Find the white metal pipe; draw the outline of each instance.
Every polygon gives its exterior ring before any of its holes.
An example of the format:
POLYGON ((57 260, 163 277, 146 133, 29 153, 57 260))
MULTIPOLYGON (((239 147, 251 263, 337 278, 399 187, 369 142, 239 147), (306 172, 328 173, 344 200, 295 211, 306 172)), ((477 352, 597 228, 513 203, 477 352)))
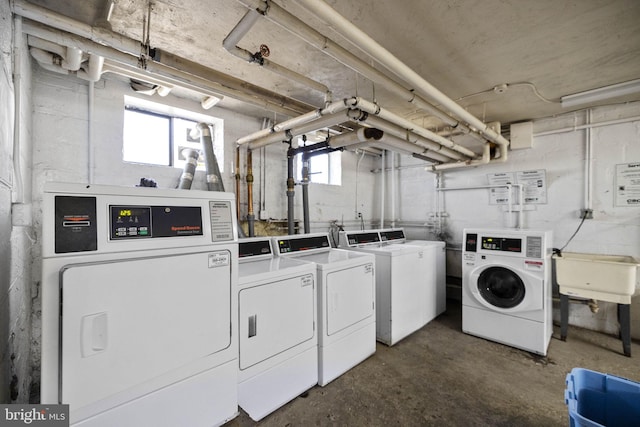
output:
POLYGON ((70 71, 79 71, 82 61, 82 51, 78 48, 70 46, 66 48, 66 54, 63 59, 61 63, 62 68, 66 69, 70 71))
POLYGON ((41 24, 33 22, 24 22, 23 29, 26 33, 67 46, 73 45, 88 53, 97 54, 120 64, 120 68, 124 74, 128 71, 138 74, 143 80, 154 79, 158 81, 163 81, 164 85, 182 87, 206 95, 218 96, 223 95, 246 102, 272 112, 288 115, 298 115, 315 107, 254 86, 246 82, 204 67, 192 70, 192 63, 174 58, 172 66, 152 61, 148 63, 146 71, 140 70, 138 66, 138 54, 128 54, 119 50, 92 41, 77 35, 67 33, 47 27, 41 24))
POLYGON ((380 207, 381 211, 380 216, 380 229, 384 228, 385 204, 385 188, 386 184, 385 173, 384 171, 386 167, 385 154, 385 150, 383 150, 381 156, 381 170, 382 168, 381 178, 380 193, 381 203, 380 207))
POLYGON ((599 127, 620 124, 627 123, 636 121, 640 121, 640 116, 633 116, 633 117, 611 120, 595 123, 591 123, 577 126, 567 127, 559 129, 541 132, 535 133, 532 135, 535 137, 546 136, 561 133, 571 132, 584 129, 596 128, 599 127))
POLYGON ((94 86, 94 81, 88 81, 88 130, 87 128, 88 140, 87 148, 88 154, 88 183, 93 185, 94 181, 95 166, 94 149, 94 139, 93 130, 95 93, 94 86))
POLYGON ((23 36, 22 31, 23 19, 19 16, 14 16, 13 55, 14 67, 13 72, 14 94, 14 107, 13 148, 13 165, 15 181, 14 187, 15 203, 25 203, 26 199, 25 194, 25 188, 21 164, 22 144, 22 133, 23 123, 21 123, 22 115, 22 69, 23 53, 22 48, 23 44, 21 41, 23 36))
MULTIPOLYGON (((590 210, 592 209, 592 197, 593 175, 593 152, 592 131, 592 127, 586 128, 585 155, 585 209, 590 210)), ((587 109, 587 124, 592 123, 592 109, 587 109)))
POLYGON ((336 124, 347 121, 348 117, 343 112, 322 117, 315 121, 301 125, 297 127, 277 132, 273 132, 266 136, 254 140, 248 143, 249 150, 254 150, 261 147, 275 143, 284 141, 296 136, 300 135, 320 129, 336 125, 336 124))
MULTIPOLYGON (((241 19, 226 37, 223 41, 223 48, 228 51, 236 47, 241 39, 248 33, 256 22, 260 19, 261 15, 254 9, 249 9, 241 19)), ((253 58, 251 54, 251 58, 246 59, 249 61, 253 58)))
POLYGON ((411 143, 416 144, 432 152, 436 152, 444 156, 447 162, 452 159, 457 160, 463 160, 467 158, 462 154, 442 146, 439 144, 417 135, 398 125, 393 124, 379 117, 370 115, 367 119, 366 123, 381 129, 388 135, 392 135, 398 138, 403 139, 411 143))
POLYGON ((329 88, 325 85, 296 72, 271 61, 263 57, 258 58, 251 52, 238 46, 239 41, 246 35, 261 16, 255 9, 249 9, 223 41, 223 48, 231 54, 247 62, 256 64, 275 73, 315 90, 322 92, 326 94, 330 92, 329 88))
POLYGON ((91 82, 95 82, 99 81, 104 71, 104 57, 98 55, 90 54, 86 70, 81 70, 83 69, 77 71, 77 76, 91 82))
POLYGON ((370 114, 376 115, 392 123, 397 124, 407 129, 416 134, 460 153, 468 157, 472 158, 476 157, 476 153, 428 130, 418 126, 414 123, 371 102, 356 96, 354 106, 363 110, 370 114))
POLYGON ((399 97, 443 121, 447 125, 451 126, 466 134, 470 131, 468 127, 456 120, 415 94, 411 89, 407 89, 380 71, 314 29, 273 2, 267 3, 263 1, 252 2, 247 0, 238 0, 251 9, 258 8, 268 20, 291 32, 312 46, 374 82, 383 86, 399 97))
POLYGON ((328 142, 330 147, 335 148, 348 147, 356 144, 379 141, 384 135, 383 131, 373 128, 361 128, 356 131, 347 133, 330 138, 328 142))
POLYGON ((391 227, 395 229, 396 217, 395 205, 396 203, 396 180, 395 161, 396 155, 395 157, 395 152, 391 151, 391 172, 390 170, 391 177, 391 227))
POLYGON ((45 8, 23 0, 13 0, 13 12, 16 14, 34 21, 46 24, 55 28, 66 31, 101 44, 110 46, 120 51, 132 53, 139 55, 141 51, 142 45, 139 41, 133 40, 104 28, 96 27, 82 23, 73 19, 57 13, 45 8))
POLYGON ((411 84, 415 90, 433 100, 435 104, 440 104, 447 110, 467 123, 488 139, 502 147, 508 147, 509 141, 491 129, 483 122, 471 114, 424 79, 385 48, 337 12, 322 0, 297 0, 297 2, 322 19, 336 31, 384 66, 403 80, 411 84))
MULTIPOLYGON (((236 144, 241 145, 262 139, 275 132, 279 132, 287 130, 307 124, 319 119, 324 116, 336 113, 338 113, 347 109, 347 104, 342 100, 331 103, 325 107, 326 108, 313 110, 288 120, 275 124, 270 128, 260 130, 251 134, 236 140, 236 144)), ((338 122, 332 124, 328 126, 336 125, 338 122)), ((276 143, 278 139, 271 141, 276 143)))

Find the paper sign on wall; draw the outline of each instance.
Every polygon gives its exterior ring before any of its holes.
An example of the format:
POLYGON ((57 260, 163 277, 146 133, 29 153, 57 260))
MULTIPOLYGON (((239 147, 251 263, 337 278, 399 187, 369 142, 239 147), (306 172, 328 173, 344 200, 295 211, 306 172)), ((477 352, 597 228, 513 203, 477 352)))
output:
POLYGON ((629 163, 627 164, 620 164, 616 165, 615 195, 616 199, 615 206, 640 206, 640 163, 629 163))
MULTIPOLYGON (((487 174, 489 185, 495 185, 522 184, 523 188, 524 204, 547 204, 546 181, 546 170, 530 170, 524 171, 501 173, 487 174)), ((508 204, 509 200, 509 190, 507 187, 499 188, 490 188, 490 204, 508 204)), ((517 190, 512 189, 514 195, 512 202, 517 204, 517 190)))

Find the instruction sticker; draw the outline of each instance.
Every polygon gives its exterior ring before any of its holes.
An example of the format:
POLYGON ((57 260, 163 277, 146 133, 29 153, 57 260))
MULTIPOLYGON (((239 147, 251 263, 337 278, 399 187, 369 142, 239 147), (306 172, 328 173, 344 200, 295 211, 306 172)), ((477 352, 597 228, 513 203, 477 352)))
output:
POLYGON ((208 267, 213 268, 227 266, 230 264, 230 254, 227 252, 222 252, 216 253, 209 254, 208 259, 208 267))

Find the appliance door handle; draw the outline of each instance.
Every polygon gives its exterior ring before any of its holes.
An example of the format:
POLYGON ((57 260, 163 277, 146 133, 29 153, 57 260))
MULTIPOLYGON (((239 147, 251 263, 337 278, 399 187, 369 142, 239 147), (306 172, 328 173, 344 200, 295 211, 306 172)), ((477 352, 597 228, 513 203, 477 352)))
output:
POLYGON ((107 347, 107 329, 107 313, 105 312, 83 316, 81 320, 81 349, 82 357, 86 357, 105 351, 107 347))
POLYGON ((248 338, 250 338, 256 336, 257 332, 257 315, 255 314, 248 317, 248 338))

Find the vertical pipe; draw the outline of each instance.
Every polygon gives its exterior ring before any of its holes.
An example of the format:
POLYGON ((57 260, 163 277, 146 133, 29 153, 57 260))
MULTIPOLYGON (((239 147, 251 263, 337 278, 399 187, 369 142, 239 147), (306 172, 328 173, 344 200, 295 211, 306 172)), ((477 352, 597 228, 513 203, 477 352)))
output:
MULTIPOLYGON (((180 189, 189 189, 191 188, 197 165, 197 161, 199 154, 197 150, 187 148, 187 149, 182 150, 182 154, 183 154, 186 160, 182 174, 180 180, 178 187, 180 189)), ((93 82, 90 82, 90 85, 93 85, 93 82)))
POLYGON ((295 231, 294 228, 294 186, 295 184, 293 174, 293 162, 295 155, 295 150, 291 147, 291 143, 289 141, 289 148, 287 151, 287 189, 286 193, 288 202, 287 209, 287 214, 288 234, 293 235, 295 231))
POLYGON ((396 204, 396 179, 395 160, 396 156, 394 151, 391 151, 391 171, 390 169, 391 177, 391 227, 395 229, 396 217, 396 210, 395 212, 396 204))
POLYGON ((236 211, 238 223, 239 223, 241 218, 240 207, 240 192, 241 186, 240 182, 241 178, 240 173, 240 146, 236 146, 235 165, 235 182, 236 188, 235 186, 236 200, 236 211))
POLYGON ((308 194, 309 176, 309 163, 310 157, 308 152, 304 152, 302 155, 302 185, 303 207, 304 234, 310 233, 309 204, 308 194))
POLYGON ((381 156, 381 178, 380 193, 381 203, 380 210, 381 208, 380 219, 380 229, 384 228, 385 201, 385 188, 386 184, 385 179, 385 170, 386 166, 385 157, 386 150, 383 150, 381 156))
POLYGON ((247 217, 248 227, 248 231, 249 237, 254 237, 254 222, 255 218, 253 204, 253 182, 254 180, 252 168, 252 150, 248 149, 247 152, 247 172, 246 176, 247 188, 248 208, 247 217))
POLYGON ((590 210, 592 209, 592 191, 593 169, 593 155, 592 132, 592 128, 590 125, 592 122, 592 109, 587 109, 587 125, 589 125, 586 130, 586 150, 585 169, 585 209, 590 210))
POLYGON ((95 162, 94 158, 93 133, 94 100, 95 98, 94 85, 94 81, 88 81, 88 129, 87 127, 88 136, 87 134, 88 140, 87 146, 88 156, 88 183, 93 185, 94 181, 94 174, 95 162))

